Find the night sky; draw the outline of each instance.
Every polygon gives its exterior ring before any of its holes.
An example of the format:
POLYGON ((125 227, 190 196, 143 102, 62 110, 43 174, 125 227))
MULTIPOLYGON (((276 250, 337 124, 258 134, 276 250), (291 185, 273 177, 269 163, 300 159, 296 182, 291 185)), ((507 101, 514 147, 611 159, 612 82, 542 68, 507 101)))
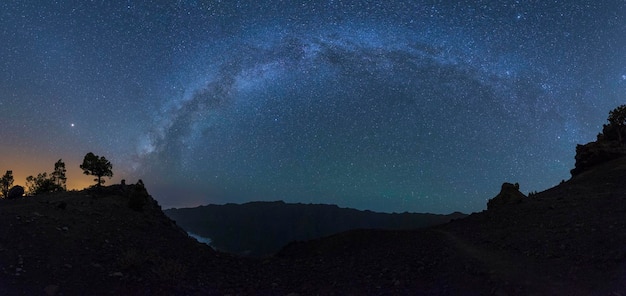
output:
POLYGON ((52 170, 59 157, 68 165, 68 187, 80 189, 94 183, 77 168, 88 151, 107 158, 113 163, 114 178, 107 183, 142 181, 164 208, 259 200, 336 204, 340 206, 388 212, 471 212, 486 209, 486 200, 496 195, 502 182, 519 182, 522 192, 541 191, 570 178, 569 170, 574 167, 575 144, 594 140, 611 109, 626 102, 626 1, 615 1, 269 1, 145 1, 10 1, 0 1, 0 170, 13 169, 17 184, 24 185, 26 176, 52 170))

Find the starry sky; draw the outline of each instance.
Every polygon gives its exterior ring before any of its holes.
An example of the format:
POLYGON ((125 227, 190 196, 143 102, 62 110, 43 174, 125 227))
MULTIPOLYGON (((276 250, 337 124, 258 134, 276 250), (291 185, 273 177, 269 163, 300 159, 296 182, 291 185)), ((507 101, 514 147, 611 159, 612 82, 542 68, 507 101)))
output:
POLYGON ((143 181, 164 208, 259 200, 330 204, 386 212, 472 212, 486 209, 486 200, 496 195, 502 182, 519 182, 523 192, 541 191, 570 178, 569 170, 574 166, 575 144, 594 140, 611 109, 626 102, 626 1, 447 1, 247 0, 185 1, 0 1, 0 170, 13 169, 17 184, 24 184, 26 176, 53 170, 54 162, 62 157, 68 168, 68 187, 82 189, 93 182, 77 168, 88 151, 105 157, 113 163, 114 178, 107 183, 143 181))

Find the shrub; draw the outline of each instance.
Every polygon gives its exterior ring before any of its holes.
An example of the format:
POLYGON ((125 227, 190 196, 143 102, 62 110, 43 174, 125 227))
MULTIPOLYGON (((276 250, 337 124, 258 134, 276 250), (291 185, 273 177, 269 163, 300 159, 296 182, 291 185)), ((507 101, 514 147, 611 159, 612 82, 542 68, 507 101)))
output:
POLYGON ((22 186, 16 185, 17 186, 13 186, 8 192, 8 194, 7 198, 10 199, 15 199, 19 198, 23 196, 25 192, 23 187, 22 186))

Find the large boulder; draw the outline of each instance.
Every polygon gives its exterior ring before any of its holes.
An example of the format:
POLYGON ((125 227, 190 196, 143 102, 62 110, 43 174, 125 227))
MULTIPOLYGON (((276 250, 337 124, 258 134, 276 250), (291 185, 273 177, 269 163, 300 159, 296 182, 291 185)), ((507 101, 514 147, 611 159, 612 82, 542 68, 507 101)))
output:
POLYGON ((496 196, 488 201, 487 206, 488 210, 490 209, 497 208, 504 205, 511 204, 516 204, 522 202, 527 196, 519 191, 519 187, 518 183, 514 184, 504 182, 502 185, 500 193, 496 196))
POLYGON ((23 187, 18 185, 15 185, 17 186, 13 186, 8 192, 7 197, 9 199, 15 199, 19 198, 23 196, 25 192, 23 187))

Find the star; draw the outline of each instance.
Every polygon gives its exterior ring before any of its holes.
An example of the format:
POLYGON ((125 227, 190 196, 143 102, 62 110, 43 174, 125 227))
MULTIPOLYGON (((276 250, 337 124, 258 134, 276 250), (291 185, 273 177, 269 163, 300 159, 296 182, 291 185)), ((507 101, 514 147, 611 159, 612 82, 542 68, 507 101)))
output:
MULTIPOLYGON (((479 211, 485 208, 485 200, 494 196, 502 182, 520 183, 530 191, 540 191, 568 178, 574 163, 575 144, 594 140, 614 103, 623 101, 626 62, 614 49, 626 47, 623 30, 625 3, 620 1, 590 5, 562 5, 557 9, 540 0, 506 4, 495 0, 456 2, 415 0, 371 1, 263 1, 183 1, 162 5, 137 5, 133 3, 85 2, 75 8, 50 1, 34 7, 15 1, 1 2, 0 39, 0 56, 7 57, 0 64, 0 105, 5 112, 0 137, 15 144, 0 149, 7 160, 0 169, 15 169, 17 185, 27 177, 47 170, 49 165, 23 167, 35 154, 52 162, 62 157, 68 163, 80 163, 87 151, 97 152, 113 162, 115 178, 144 179, 148 189, 164 208, 204 204, 283 199, 288 202, 312 202, 389 212, 415 211, 445 213, 461 210, 479 211)), ((91 181, 78 170, 68 172, 68 187, 77 188, 91 181)))

